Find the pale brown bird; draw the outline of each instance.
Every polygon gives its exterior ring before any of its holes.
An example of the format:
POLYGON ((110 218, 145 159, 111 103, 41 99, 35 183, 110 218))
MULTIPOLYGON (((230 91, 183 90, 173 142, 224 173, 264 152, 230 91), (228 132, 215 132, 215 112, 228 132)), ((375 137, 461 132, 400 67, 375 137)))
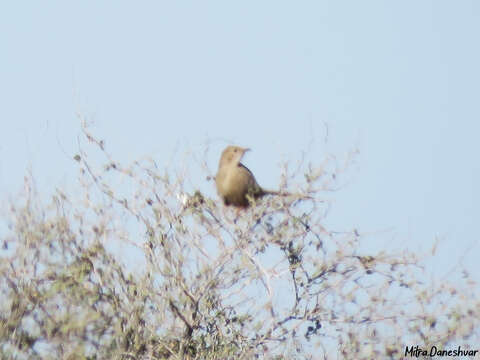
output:
POLYGON ((249 149, 236 146, 228 146, 222 153, 219 163, 218 171, 216 177, 216 183, 217 191, 226 205, 231 205, 239 207, 247 207, 250 203, 249 199, 256 199, 268 194, 279 194, 278 192, 266 190, 260 187, 251 171, 240 162, 243 156, 249 149))

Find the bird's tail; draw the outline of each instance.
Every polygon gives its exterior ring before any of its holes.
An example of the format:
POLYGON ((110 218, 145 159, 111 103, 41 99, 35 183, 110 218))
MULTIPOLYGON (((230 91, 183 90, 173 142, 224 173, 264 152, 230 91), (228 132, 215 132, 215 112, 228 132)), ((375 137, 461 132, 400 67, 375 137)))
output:
POLYGON ((312 199, 312 197, 311 196, 299 193, 295 193, 279 191, 262 189, 263 191, 263 195, 268 195, 283 196, 287 197, 288 196, 292 196, 297 197, 303 199, 312 199))
POLYGON ((283 195, 287 193, 282 193, 279 191, 270 190, 262 189, 263 194, 266 195, 283 195))

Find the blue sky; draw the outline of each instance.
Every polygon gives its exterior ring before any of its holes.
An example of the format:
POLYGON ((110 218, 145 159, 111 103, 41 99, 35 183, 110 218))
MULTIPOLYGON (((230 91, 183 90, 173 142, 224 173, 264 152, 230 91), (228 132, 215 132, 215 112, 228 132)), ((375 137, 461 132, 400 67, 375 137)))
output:
MULTIPOLYGON (((480 4, 475 1, 435 1, 319 1, 165 2, 87 1, 3 2, 0 7, 0 198, 15 199, 27 170, 31 168, 40 190, 48 195, 55 187, 76 188, 77 166, 71 159, 78 149, 80 126, 78 114, 92 121, 91 130, 106 140, 108 149, 117 159, 127 162, 150 155, 161 164, 169 164, 178 150, 202 151, 207 141, 210 145, 209 164, 214 172, 221 149, 230 142, 254 149, 244 160, 262 185, 271 189, 278 186, 281 160, 296 161, 314 139, 312 161, 332 152, 341 158, 350 148, 361 150, 347 188, 328 196, 336 201, 329 220, 333 228, 340 230, 360 229, 371 249, 427 251, 437 238, 442 240, 432 265, 441 276, 459 261, 480 274, 475 258, 479 255, 480 191, 479 139, 480 100, 480 4), (323 143, 326 122, 329 128, 328 144, 323 143)), ((198 187, 216 197, 213 185, 202 178, 198 187)))

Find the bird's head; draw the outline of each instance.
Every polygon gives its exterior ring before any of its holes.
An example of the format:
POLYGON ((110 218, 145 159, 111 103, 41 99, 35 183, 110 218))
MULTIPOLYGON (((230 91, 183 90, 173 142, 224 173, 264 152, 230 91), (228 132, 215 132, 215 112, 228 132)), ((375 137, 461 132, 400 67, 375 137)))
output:
POLYGON ((249 148, 244 148, 237 146, 227 146, 222 153, 220 160, 219 167, 226 165, 238 165, 242 158, 245 153, 246 152, 250 150, 249 148))

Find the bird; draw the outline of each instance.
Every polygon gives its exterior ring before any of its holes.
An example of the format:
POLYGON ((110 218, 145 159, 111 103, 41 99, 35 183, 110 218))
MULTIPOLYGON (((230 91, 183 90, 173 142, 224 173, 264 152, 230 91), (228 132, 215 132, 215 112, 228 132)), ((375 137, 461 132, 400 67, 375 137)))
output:
POLYGON ((251 149, 237 146, 227 146, 223 151, 220 158, 218 169, 215 179, 217 191, 219 195, 223 200, 224 204, 242 208, 248 207, 253 199, 257 199, 266 195, 274 195, 280 193, 277 191, 264 190, 257 182, 251 171, 241 163, 244 154, 251 149))

